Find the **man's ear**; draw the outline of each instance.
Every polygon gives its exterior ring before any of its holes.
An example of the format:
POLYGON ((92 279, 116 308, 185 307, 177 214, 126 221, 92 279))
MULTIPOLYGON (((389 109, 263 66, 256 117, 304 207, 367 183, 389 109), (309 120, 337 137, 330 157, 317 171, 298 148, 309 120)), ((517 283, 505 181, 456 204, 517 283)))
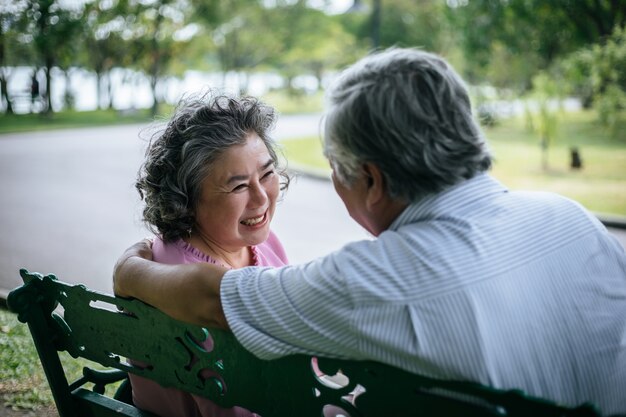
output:
POLYGON ((367 191, 365 203, 366 207, 370 211, 384 199, 387 197, 387 191, 384 176, 376 164, 368 162, 363 164, 363 169, 366 177, 367 185, 367 191))

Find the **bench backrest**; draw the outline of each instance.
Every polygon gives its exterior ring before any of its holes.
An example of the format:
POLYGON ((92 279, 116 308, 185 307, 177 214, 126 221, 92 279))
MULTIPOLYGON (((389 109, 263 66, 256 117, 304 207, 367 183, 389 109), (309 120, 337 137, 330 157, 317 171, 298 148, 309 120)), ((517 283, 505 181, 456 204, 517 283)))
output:
POLYGON ((270 361, 260 360, 243 348, 231 333, 215 329, 208 329, 180 322, 137 300, 123 299, 89 290, 82 285, 72 285, 59 281, 52 275, 44 276, 22 270, 21 275, 25 284, 11 292, 7 300, 10 309, 19 314, 19 320, 28 324, 61 416, 118 415, 149 416, 129 406, 80 388, 81 382, 68 383, 59 361, 58 351, 66 351, 75 357, 82 357, 109 367, 151 378, 164 386, 170 386, 207 397, 224 407, 239 405, 266 417, 279 416, 319 417, 327 404, 343 408, 345 416, 504 416, 600 416, 592 405, 569 408, 539 399, 529 397, 518 391, 503 391, 468 382, 438 380, 413 374, 379 363, 318 358, 319 368, 327 375, 333 375, 340 370, 350 381, 346 386, 339 388, 328 386, 314 375, 310 356, 296 355, 270 361), (366 390, 356 398, 354 405, 344 399, 358 384, 366 390), (215 347, 209 353, 199 344, 210 333, 215 347), (126 358, 141 362, 142 366, 132 366, 126 358), (210 378, 203 378, 201 370, 211 371, 210 378), (111 407, 123 414, 109 414, 111 407))

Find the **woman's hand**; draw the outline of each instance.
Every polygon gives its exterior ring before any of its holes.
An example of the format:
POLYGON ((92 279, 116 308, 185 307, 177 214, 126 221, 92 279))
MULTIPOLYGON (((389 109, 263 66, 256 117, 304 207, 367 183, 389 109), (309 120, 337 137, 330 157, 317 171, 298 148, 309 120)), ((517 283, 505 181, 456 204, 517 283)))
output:
POLYGON ((128 248, 117 261, 113 273, 113 280, 114 292, 117 296, 137 298, 163 311, 167 314, 179 320, 208 327, 215 327, 227 329, 228 325, 222 308, 220 296, 220 283, 227 269, 205 262, 199 263, 172 265, 152 262, 152 242, 148 239, 144 239, 128 248))
POLYGON ((132 279, 132 270, 128 264, 131 258, 136 257, 148 260, 152 260, 152 239, 146 238, 141 241, 134 244, 125 250, 116 263, 113 272, 113 287, 114 293, 118 296, 129 296, 129 294, 125 293, 124 288, 126 281, 132 279))

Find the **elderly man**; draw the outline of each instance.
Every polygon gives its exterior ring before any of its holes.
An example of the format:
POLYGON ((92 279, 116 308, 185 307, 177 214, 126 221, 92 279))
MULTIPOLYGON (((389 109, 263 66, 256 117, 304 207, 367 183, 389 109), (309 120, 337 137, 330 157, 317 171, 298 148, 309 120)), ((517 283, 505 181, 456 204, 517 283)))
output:
POLYGON ((433 377, 470 380, 501 388, 521 388, 530 394, 573 405, 592 400, 607 414, 626 413, 626 255, 622 247, 590 213, 573 201, 548 193, 512 192, 487 174, 492 160, 481 131, 472 116, 466 87, 454 70, 439 56, 413 49, 393 49, 368 56, 346 70, 330 91, 330 104, 325 123, 325 151, 333 170, 333 185, 353 218, 377 238, 346 245, 343 249, 306 264, 277 268, 252 267, 229 271, 211 264, 167 265, 150 262, 150 246, 145 242, 134 245, 121 257, 115 269, 114 284, 117 295, 140 298, 179 319, 203 325, 230 328, 244 347, 263 359, 298 353, 374 360, 433 377))

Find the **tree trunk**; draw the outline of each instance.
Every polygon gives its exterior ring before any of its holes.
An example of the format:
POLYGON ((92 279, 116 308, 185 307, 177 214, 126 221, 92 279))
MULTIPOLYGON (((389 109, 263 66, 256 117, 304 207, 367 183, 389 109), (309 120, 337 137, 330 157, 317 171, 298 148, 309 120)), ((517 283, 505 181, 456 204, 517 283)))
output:
POLYGON ((156 74, 154 74, 150 77, 150 81, 153 98, 153 103, 151 109, 151 116, 154 117, 157 115, 158 111, 159 104, 157 96, 156 86, 157 82, 157 78, 156 74))
POLYGON ((376 50, 380 47, 381 43, 381 36, 380 36, 382 8, 381 4, 381 0, 373 0, 373 7, 371 19, 371 32, 372 48, 376 50))
POLYGON ((47 114, 51 114, 53 111, 51 98, 52 94, 51 83, 51 71, 53 62, 51 57, 46 57, 45 75, 46 79, 45 102, 45 107, 43 113, 47 114))
POLYGON ((11 99, 8 92, 8 81, 6 76, 3 71, 0 75, 0 100, 3 100, 6 104, 6 109, 5 114, 10 115, 14 114, 14 112, 11 99))
POLYGON ((248 74, 244 71, 239 71, 238 74, 238 84, 239 96, 243 96, 247 95, 249 86, 249 81, 248 74))
POLYGON ((317 81, 317 86, 316 91, 318 91, 322 90, 323 76, 323 68, 320 66, 314 70, 314 75, 317 81))
POLYGON ((70 76, 69 69, 68 69, 64 71, 65 81, 65 89, 63 97, 64 101, 64 105, 67 110, 73 110, 74 108, 74 96, 71 90, 70 85, 70 76))
POLYGON ((96 108, 100 110, 101 94, 101 72, 97 69, 95 70, 96 80, 96 108))
POLYGON ((107 109, 110 109, 109 110, 113 108, 113 101, 112 84, 111 73, 111 69, 109 69, 106 74, 107 86, 107 100, 108 98, 107 109))

